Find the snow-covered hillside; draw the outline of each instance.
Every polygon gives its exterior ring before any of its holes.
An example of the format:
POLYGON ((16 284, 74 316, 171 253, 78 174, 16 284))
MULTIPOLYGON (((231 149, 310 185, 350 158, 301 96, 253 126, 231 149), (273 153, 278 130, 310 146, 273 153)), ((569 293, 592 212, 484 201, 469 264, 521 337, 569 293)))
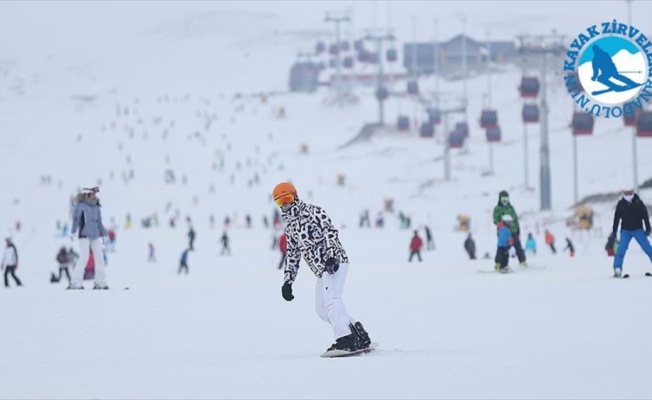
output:
MULTIPOLYGON (((355 88, 358 104, 332 105, 332 95, 324 86, 314 94, 287 94, 287 73, 297 51, 332 29, 322 22, 327 3, 266 6, 190 3, 186 9, 172 2, 154 11, 143 5, 139 12, 121 18, 123 30, 90 23, 104 12, 109 22, 125 5, 109 2, 49 11, 66 16, 75 47, 67 46, 58 24, 43 25, 44 44, 28 36, 24 43, 39 51, 29 52, 13 43, 0 53, 0 232, 13 237, 21 258, 18 274, 26 285, 20 289, 0 290, 0 304, 4 305, 0 346, 0 398, 401 398, 463 397, 649 397, 645 364, 650 357, 647 279, 642 274, 651 269, 646 256, 633 244, 626 260, 629 282, 610 279, 612 259, 606 257, 603 247, 611 225, 614 202, 592 204, 596 212, 596 232, 574 233, 564 223, 573 212, 572 138, 569 125, 574 105, 564 88, 560 69, 550 68, 549 97, 553 211, 539 212, 539 124, 527 126, 530 188, 524 188, 524 135, 518 91, 522 71, 510 65, 492 76, 492 105, 498 110, 504 141, 493 146, 495 173, 488 176, 489 148, 478 121, 488 80, 481 74, 468 80, 470 134, 465 150, 451 150, 452 181, 444 181, 442 126, 434 139, 419 138, 417 130, 385 133, 344 148, 366 123, 377 121, 377 104, 371 87, 355 88), (290 304, 281 299, 282 273, 276 269, 281 254, 270 245, 277 232, 262 226, 275 208, 269 193, 277 181, 292 180, 304 200, 323 206, 339 229, 352 263, 345 293, 347 306, 382 346, 375 353, 345 360, 321 360, 318 356, 332 341, 329 328, 314 314, 314 277, 304 265, 295 286, 296 299, 290 304), (117 227, 117 252, 108 254, 110 292, 64 291, 65 284, 50 284, 57 250, 71 241, 55 230, 57 222, 67 223, 70 197, 80 188, 99 185, 105 225, 117 227), (493 260, 469 261, 462 247, 466 233, 455 230, 459 213, 469 215, 479 254, 493 257, 496 239, 490 213, 501 190, 508 190, 520 216, 523 233, 532 232, 540 244, 531 268, 505 276, 477 272, 493 269, 493 260), (423 263, 407 263, 408 245, 414 229, 430 226, 437 249, 425 252, 423 263), (176 276, 180 253, 187 247, 187 216, 197 231, 196 250, 189 255, 190 275, 176 276), (552 255, 543 242, 543 229, 550 229, 562 250, 565 237, 573 238, 577 256, 552 255), (373 220, 380 211, 385 217, 385 229, 358 228, 359 215, 365 208, 373 220), (220 256, 218 242, 228 215, 233 256, 220 256), (158 262, 147 263, 147 243, 155 244, 158 262), (400 229, 398 212, 411 216, 412 228, 400 229), (156 215, 160 226, 144 229, 140 220, 156 215), (393 199, 394 212, 382 211, 386 199, 393 199), (245 228, 245 215, 253 216, 253 228, 245 228), (174 183, 165 183, 167 169, 174 173, 174 183), (75 22, 68 15, 85 15, 89 19, 75 22), (127 214, 135 225, 125 230, 127 214)), ((615 192, 632 184, 631 130, 619 120, 597 119, 594 136, 578 138, 579 196, 615 192)), ((392 98, 386 104, 386 119, 390 125, 403 113, 413 120, 413 128, 427 116, 409 97, 392 98)), ((650 178, 652 141, 638 139, 638 168, 641 182, 650 178)), ((395 24, 425 3, 394 4, 395 24)), ((27 8, 4 8, 37 27, 47 14, 26 18, 27 8)), ((463 83, 443 80, 438 84, 444 93, 460 93, 463 83)), ((354 6, 360 32, 368 22, 368 10, 354 6)), ((422 93, 432 91, 436 83, 430 78, 420 80, 422 93)), ((450 36, 458 33, 457 23, 447 21, 450 36)), ((644 189, 640 197, 650 204, 652 196, 644 189)), ((11 20, 0 4, 0 20, 11 20)), ((403 91, 405 82, 395 82, 394 91, 403 91)), ((492 22, 475 16, 478 26, 492 22)), ((457 4, 441 15, 455 14, 457 4)))

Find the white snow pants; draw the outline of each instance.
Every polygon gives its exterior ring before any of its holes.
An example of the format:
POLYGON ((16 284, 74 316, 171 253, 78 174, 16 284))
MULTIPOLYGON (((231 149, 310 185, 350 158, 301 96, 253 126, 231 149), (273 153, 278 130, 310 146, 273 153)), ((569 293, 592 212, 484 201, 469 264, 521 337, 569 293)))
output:
POLYGON ((106 277, 104 260, 103 255, 102 242, 102 238, 93 239, 81 238, 79 239, 80 255, 79 262, 73 271, 71 283, 75 286, 82 286, 85 268, 88 261, 91 249, 92 249, 94 258, 95 279, 95 283, 102 286, 106 285, 106 277))
POLYGON ((317 279, 316 286, 316 300, 315 305, 316 311, 319 317, 326 322, 331 324, 335 339, 352 334, 349 324, 355 324, 357 321, 348 314, 342 298, 343 291, 349 265, 347 264, 340 264, 338 271, 331 275, 326 272, 323 273, 322 277, 317 279))

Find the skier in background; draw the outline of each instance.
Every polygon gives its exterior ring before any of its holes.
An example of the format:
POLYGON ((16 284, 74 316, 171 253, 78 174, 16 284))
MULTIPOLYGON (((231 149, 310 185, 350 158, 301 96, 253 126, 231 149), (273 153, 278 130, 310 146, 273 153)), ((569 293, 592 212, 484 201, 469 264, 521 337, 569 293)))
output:
POLYGON ((52 272, 50 281, 54 283, 59 282, 63 276, 64 272, 66 276, 69 284, 71 280, 71 277, 69 272, 69 268, 71 261, 67 251, 65 247, 61 247, 58 253, 57 252, 56 260, 58 264, 58 275, 56 276, 52 272))
POLYGON ((546 229, 544 233, 545 233, 545 241, 548 245, 550 248, 553 254, 556 254, 555 242, 555 238, 553 234, 548 230, 546 229))
POLYGON ((285 232, 283 232, 280 236, 278 241, 279 245, 279 249, 281 252, 282 256, 279 264, 278 269, 282 269, 284 265, 286 257, 287 247, 287 236, 285 232))
POLYGON ((156 262, 155 252, 155 248, 153 244, 153 243, 150 242, 148 245, 148 262, 156 262))
POLYGON ((410 252, 409 258, 408 262, 412 262, 412 258, 416 255, 417 257, 419 262, 422 262, 422 260, 420 252, 423 246, 423 242, 421 238, 419 237, 418 233, 419 232, 415 230, 409 246, 410 252))
POLYGON ((223 255, 228 254, 226 255, 231 255, 231 253, 229 245, 229 238, 226 231, 224 231, 222 236, 221 237, 220 242, 221 240, 222 248, 220 254, 223 255))
POLYGON ((362 324, 348 314, 342 299, 343 290, 349 267, 349 259, 339 240, 339 233, 323 209, 317 206, 303 202, 298 196, 296 188, 290 182, 283 182, 276 185, 272 192, 272 199, 281 210, 287 236, 287 254, 282 295, 287 302, 293 300, 292 285, 295 281, 302 256, 317 278, 316 293, 316 311, 320 318, 331 325, 336 342, 328 350, 354 351, 370 347, 371 341, 362 324))
POLYGON ((192 226, 190 226, 189 231, 187 235, 189 240, 189 250, 194 251, 194 247, 193 247, 196 235, 196 234, 192 226))
POLYGON ((513 237, 512 228, 513 220, 512 215, 506 214, 501 217, 501 221, 497 225, 498 231, 497 256, 499 261, 495 268, 495 269, 501 273, 506 273, 510 272, 508 265, 509 259, 509 249, 515 242, 513 237))
POLYGON ((569 250, 570 257, 574 257, 575 253, 575 250, 573 244, 569 238, 567 236, 566 241, 566 247, 562 250, 564 251, 569 250))
POLYGON ((189 272, 189 269, 187 264, 188 260, 188 254, 190 250, 190 248, 188 248, 183 251, 180 261, 179 269, 178 270, 178 274, 181 274, 185 269, 186 276, 189 272))
POLYGON ((369 211, 368 209, 364 209, 360 216, 359 225, 360 228, 365 227, 370 227, 370 222, 369 211))
POLYGON ((435 245, 433 239, 432 234, 428 226, 426 225, 424 228, 425 232, 426 242, 426 249, 429 250, 433 250, 435 249, 435 245))
POLYGON ((475 251, 476 253, 476 245, 471 233, 469 233, 465 241, 464 242, 464 248, 468 255, 471 260, 475 260, 476 258, 475 251))
POLYGON ((115 250, 116 235, 115 230, 111 229, 109 229, 108 232, 108 236, 107 251, 111 251, 114 252, 115 250))
POLYGON ((376 228, 383 228, 384 226, 384 217, 382 211, 379 211, 376 218, 376 228))
POLYGON ((533 237, 532 233, 528 233, 528 236, 526 240, 525 247, 525 252, 531 252, 536 255, 536 242, 534 238, 533 237))
POLYGON ((623 191, 623 196, 617 204, 614 215, 613 226, 611 236, 615 238, 620 223, 620 242, 613 261, 614 277, 621 277, 624 258, 631 240, 635 239, 652 262, 652 247, 648 239, 651 232, 649 216, 645 205, 637 194, 635 194, 633 189, 628 189, 623 191))
POLYGON ((18 277, 17 277, 15 272, 18 267, 18 255, 17 250, 11 238, 5 238, 6 246, 3 257, 2 262, 0 265, 0 270, 4 270, 4 283, 5 287, 9 288, 9 275, 12 276, 17 286, 22 286, 22 283, 18 277))
MULTIPOLYGON (((518 220, 518 216, 510 201, 509 195, 507 191, 503 190, 499 194, 498 204, 493 208, 493 222, 497 225, 502 219, 502 215, 510 215, 512 218, 512 222, 510 225, 511 232, 512 232, 513 246, 521 266, 527 266, 526 261, 526 257, 519 238, 520 232, 520 228, 518 220)), ((499 265, 500 261, 499 256, 497 253, 495 259, 497 269, 501 267, 499 265)))

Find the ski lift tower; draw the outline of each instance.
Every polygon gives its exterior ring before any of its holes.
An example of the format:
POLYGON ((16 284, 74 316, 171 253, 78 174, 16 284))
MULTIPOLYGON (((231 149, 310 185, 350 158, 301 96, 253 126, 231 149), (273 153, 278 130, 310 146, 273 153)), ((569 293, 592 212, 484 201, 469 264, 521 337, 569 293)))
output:
POLYGON ((335 81, 336 96, 338 101, 342 101, 342 91, 343 87, 341 77, 341 55, 340 24, 343 22, 350 22, 351 20, 347 12, 330 12, 326 14, 325 21, 335 23, 335 43, 337 50, 336 55, 336 83, 335 81))
MULTIPOLYGON (((382 56, 383 52, 383 42, 387 41, 391 42, 395 41, 395 37, 390 29, 372 28, 374 29, 368 29, 364 39, 375 43, 376 50, 376 54, 378 54, 378 62, 377 85, 377 91, 384 87, 383 58, 382 56)), ((384 126, 384 99, 378 99, 379 107, 379 124, 384 126)))
POLYGON ((435 104, 438 108, 442 116, 444 125, 443 129, 445 142, 444 145, 444 177, 445 181, 451 181, 450 153, 449 128, 449 115, 460 114, 465 117, 467 112, 466 101, 465 97, 459 97, 455 96, 442 99, 442 94, 438 91, 432 93, 431 100, 422 99, 421 102, 424 106, 429 106, 435 104))
POLYGON ((551 34, 543 35, 519 35, 519 53, 526 55, 541 55, 541 89, 540 106, 542 115, 540 125, 541 129, 540 160, 540 206, 542 211, 547 211, 552 209, 551 198, 551 185, 550 160, 548 134, 548 117, 549 111, 547 101, 547 58, 549 54, 557 55, 565 53, 565 35, 559 35, 554 30, 551 34))

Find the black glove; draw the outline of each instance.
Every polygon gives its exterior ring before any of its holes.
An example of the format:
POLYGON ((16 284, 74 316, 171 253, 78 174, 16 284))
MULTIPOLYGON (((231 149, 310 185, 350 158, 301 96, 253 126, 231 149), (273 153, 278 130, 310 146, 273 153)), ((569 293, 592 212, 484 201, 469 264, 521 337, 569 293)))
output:
POLYGON ((292 287, 290 283, 286 282, 285 282, 282 287, 282 294, 283 298, 287 301, 291 301, 295 298, 294 297, 292 293, 292 287))
POLYGON ((609 238, 613 240, 614 239, 615 239, 617 234, 614 230, 610 235, 610 237, 609 238))
POLYGON ((326 271, 330 274, 334 274, 339 268, 339 261, 332 257, 328 259, 327 259, 325 263, 326 271))

